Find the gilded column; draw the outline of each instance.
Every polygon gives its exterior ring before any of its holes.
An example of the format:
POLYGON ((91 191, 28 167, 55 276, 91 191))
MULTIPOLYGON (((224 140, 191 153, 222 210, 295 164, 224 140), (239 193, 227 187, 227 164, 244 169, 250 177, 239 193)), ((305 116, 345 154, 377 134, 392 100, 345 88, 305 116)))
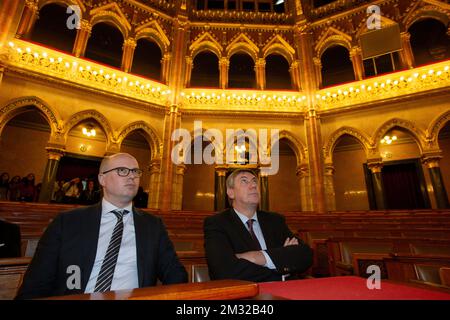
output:
POLYGON ((262 90, 264 90, 266 86, 265 71, 265 65, 266 63, 264 58, 258 58, 255 64, 256 82, 257 89, 262 90))
POLYGON ((322 87, 322 74, 321 69, 322 71, 322 66, 321 59, 316 57, 313 58, 314 66, 314 70, 316 81, 316 87, 318 88, 322 87))
POLYGON ((414 56, 410 42, 410 33, 406 32, 403 32, 399 35, 401 36, 402 50, 399 52, 400 62, 403 68, 408 69, 413 69, 415 64, 414 60, 414 56))
POLYGON ((300 77, 299 62, 298 60, 294 60, 291 64, 289 70, 291 77, 292 88, 295 90, 299 91, 301 90, 300 77))
POLYGON ((384 188, 382 177, 382 171, 383 163, 381 162, 368 162, 367 164, 372 174, 372 180, 375 199, 376 210, 384 210, 386 207, 385 203, 384 188))
MULTIPOLYGON (((38 18, 38 1, 34 0, 27 0, 25 1, 25 5, 21 18, 16 35, 17 38, 27 37, 31 31, 37 18, 38 18)), ((14 2, 16 1, 12 1, 10 2, 14 2)))
POLYGON ((183 186, 183 182, 184 174, 186 170, 186 165, 182 164, 176 166, 176 174, 175 178, 173 182, 173 192, 171 205, 171 209, 174 210, 181 210, 182 208, 182 200, 183 186))
POLYGON ((227 193, 226 195, 226 179, 227 167, 217 166, 215 170, 215 201, 214 210, 218 212, 225 210, 227 193))
POLYGON ((220 82, 220 88, 222 89, 226 89, 228 86, 228 79, 229 63, 229 59, 226 57, 222 57, 219 62, 220 82))
POLYGON ((46 166, 42 180, 42 185, 38 201, 48 203, 52 198, 53 193, 60 159, 64 154, 64 150, 59 148, 47 147, 46 149, 48 158, 46 166))
POLYGON ((135 39, 133 38, 129 38, 124 41, 123 48, 121 67, 122 71, 126 72, 130 72, 132 67, 133 59, 134 55, 134 51, 136 47, 137 43, 135 39))
POLYGON ((185 78, 185 82, 184 86, 186 87, 190 87, 190 84, 193 66, 193 62, 192 58, 188 56, 187 58, 186 56, 186 67, 185 78))
POLYGON ((439 163, 442 156, 434 154, 435 155, 423 155, 422 162, 427 166, 430 176, 433 188, 437 206, 440 209, 450 208, 450 206, 448 198, 440 168, 439 163))
POLYGON ((268 175, 266 174, 261 173, 260 180, 260 189, 261 195, 260 208, 261 210, 268 211, 269 209, 269 190, 268 179, 268 175))
POLYGON ((311 194, 311 188, 309 172, 308 166, 307 164, 303 164, 299 166, 298 165, 296 172, 296 174, 299 180, 300 190, 300 196, 301 210, 304 211, 313 211, 312 199, 311 194))
POLYGON ((165 53, 162 58, 161 61, 161 82, 165 84, 167 84, 169 76, 170 65, 171 55, 170 53, 165 53))
POLYGON ((77 33, 72 52, 74 56, 78 57, 82 57, 84 56, 88 40, 90 36, 92 27, 89 21, 82 19, 80 22, 80 27, 77 31, 77 33))
POLYGON ((349 53, 351 61, 352 61, 353 68, 355 80, 359 81, 363 79, 364 75, 364 69, 361 50, 359 47, 352 47, 349 53))
POLYGON ((161 163, 161 159, 155 159, 151 161, 149 173, 150 173, 149 184, 148 190, 149 190, 148 208, 152 208, 156 209, 159 208, 159 201, 160 187, 159 189, 160 183, 160 175, 161 163))
POLYGON ((9 38, 14 38, 13 33, 15 32, 15 28, 17 23, 14 19, 16 13, 19 9, 20 1, 15 1, 9 0, 11 1, 4 1, 2 7, 0 11, 0 50, 5 44, 9 38))
POLYGON ((315 92, 317 89, 317 76, 313 59, 313 42, 312 35, 308 30, 306 25, 302 22, 296 24, 295 31, 296 47, 299 52, 298 56, 301 57, 301 81, 303 90, 307 98, 307 111, 305 114, 305 126, 308 150, 309 171, 311 188, 311 194, 313 205, 313 209, 318 213, 326 213, 326 206, 324 180, 324 171, 322 151, 321 147, 322 143, 320 121, 316 111, 315 92))
POLYGON ((171 208, 174 176, 175 166, 172 162, 171 155, 174 143, 171 138, 173 131, 179 127, 181 122, 179 110, 179 101, 184 84, 185 78, 185 69, 186 47, 188 36, 189 23, 187 19, 186 7, 184 2, 179 2, 174 23, 174 39, 172 43, 172 56, 170 70, 170 76, 168 80, 168 84, 171 91, 169 98, 168 104, 170 108, 166 114, 164 121, 164 128, 163 143, 164 147, 161 168, 162 185, 161 200, 161 212, 168 212, 171 208))
POLYGON ((334 184, 334 174, 335 170, 333 164, 325 164, 325 172, 324 176, 325 186, 325 193, 327 206, 327 210, 330 211, 335 211, 336 209, 335 191, 334 184))

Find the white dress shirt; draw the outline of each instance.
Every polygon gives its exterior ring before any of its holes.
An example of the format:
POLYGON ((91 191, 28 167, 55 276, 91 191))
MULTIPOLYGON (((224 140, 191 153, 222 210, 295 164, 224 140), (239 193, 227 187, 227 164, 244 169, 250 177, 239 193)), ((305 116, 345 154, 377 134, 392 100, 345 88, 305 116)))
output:
POLYGON ((110 211, 114 210, 128 210, 127 214, 123 216, 123 222, 124 226, 121 245, 117 261, 111 286, 111 290, 132 289, 138 287, 137 256, 135 233, 132 204, 130 203, 126 208, 118 208, 103 198, 102 203, 102 210, 99 234, 96 256, 92 271, 89 278, 85 291, 85 293, 90 293, 94 292, 97 279, 115 226, 117 222, 117 218, 115 214, 110 211))
POLYGON ((272 260, 266 251, 267 249, 266 243, 259 223, 256 212, 253 215, 250 219, 248 217, 234 209, 238 216, 248 231, 249 229, 247 223, 247 221, 251 219, 255 220, 253 223, 253 230, 260 244, 262 252, 266 260, 266 264, 264 266, 270 269, 276 269, 276 268, 272 260))

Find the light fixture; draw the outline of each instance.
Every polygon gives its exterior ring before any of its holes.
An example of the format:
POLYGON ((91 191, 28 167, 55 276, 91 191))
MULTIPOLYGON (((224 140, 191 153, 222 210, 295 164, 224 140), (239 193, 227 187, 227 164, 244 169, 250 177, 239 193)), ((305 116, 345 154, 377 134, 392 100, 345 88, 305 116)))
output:
POLYGON ((96 132, 92 125, 87 125, 87 127, 83 127, 82 129, 82 133, 88 137, 94 137, 96 136, 96 132))
POLYGON ((277 0, 275 4, 276 5, 278 5, 284 3, 284 0, 277 0))
POLYGON ((397 140, 397 136, 395 135, 391 136, 387 135, 380 141, 383 144, 388 144, 388 145, 392 143, 393 141, 397 140))

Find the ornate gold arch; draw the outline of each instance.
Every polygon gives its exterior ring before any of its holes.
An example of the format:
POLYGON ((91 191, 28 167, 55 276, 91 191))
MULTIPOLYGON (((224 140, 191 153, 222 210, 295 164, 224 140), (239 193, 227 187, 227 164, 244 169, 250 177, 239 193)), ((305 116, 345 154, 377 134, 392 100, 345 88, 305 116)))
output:
POLYGON ((450 22, 449 14, 448 10, 442 8, 434 5, 427 5, 427 6, 414 10, 413 10, 404 18, 403 23, 406 31, 416 22, 423 19, 430 18, 437 20, 443 23, 446 28, 450 22))
POLYGON ((285 139, 290 148, 294 151, 296 157, 297 165, 298 166, 299 166, 306 161, 306 154, 307 150, 306 146, 291 133, 289 131, 285 130, 281 130, 279 133, 279 137, 278 142, 282 140, 283 139, 285 139))
POLYGON ((388 131, 396 127, 402 128, 410 133, 416 141, 421 153, 426 149, 425 137, 425 133, 412 122, 411 121, 397 118, 394 118, 387 121, 378 128, 375 132, 372 139, 374 148, 378 149, 380 141, 388 131))
POLYGON ((50 140, 56 140, 62 133, 62 127, 61 125, 62 121, 59 115, 56 110, 51 107, 45 102, 39 98, 34 96, 24 97, 18 98, 8 102, 5 106, 0 109, 0 137, 4 128, 9 121, 16 116, 24 112, 32 110, 36 110, 40 112, 44 117, 47 121, 50 127, 51 132, 51 136, 50 140))
POLYGON ((431 148, 434 147, 438 147, 439 144, 438 137, 441 130, 446 124, 446 123, 450 121, 450 110, 448 110, 434 119, 430 124, 426 132, 427 143, 430 144, 427 146, 431 148))
POLYGON ((345 126, 338 129, 331 134, 323 148, 325 163, 333 163, 333 152, 339 138, 345 135, 349 135, 356 139, 362 146, 365 152, 367 158, 369 158, 369 150, 373 147, 370 138, 366 134, 359 130, 355 128, 347 126, 345 126))
POLYGON ((282 36, 276 35, 262 50, 262 54, 264 59, 269 55, 275 53, 282 55, 288 62, 290 66, 294 60, 295 53, 295 49, 292 48, 288 42, 281 37, 282 36))
POLYGON ((222 56, 223 48, 217 40, 211 35, 207 32, 193 42, 189 47, 189 54, 192 59, 194 59, 197 54, 203 51, 208 50, 212 52, 217 56, 219 60, 222 56))
POLYGON ((330 27, 320 39, 315 47, 316 57, 320 58, 325 50, 329 48, 334 45, 344 46, 349 52, 351 48, 352 37, 341 31, 332 27, 330 27))
POLYGON ((162 54, 168 53, 170 45, 170 41, 161 27, 155 20, 151 22, 146 24, 136 29, 136 34, 135 38, 137 42, 140 38, 148 38, 152 40, 157 43, 161 50, 162 54))
POLYGON ((254 42, 249 39, 245 34, 241 34, 237 37, 227 46, 226 51, 226 55, 229 60, 233 54, 234 55, 235 53, 242 52, 246 53, 250 55, 254 61, 256 63, 259 53, 259 49, 254 42))
POLYGON ((106 117, 102 114, 96 110, 92 109, 89 110, 85 110, 72 115, 65 123, 64 130, 64 141, 66 141, 69 133, 71 129, 81 122, 88 119, 93 119, 97 121, 106 134, 106 149, 108 149, 111 143, 116 141, 116 137, 115 137, 110 123, 106 117))
POLYGON ((103 22, 108 22, 112 24, 118 28, 122 34, 125 41, 128 37, 129 33, 131 29, 131 26, 126 17, 121 10, 117 3, 112 3, 96 8, 90 11, 91 16, 90 21, 92 28, 98 23, 103 22))
POLYGON ((149 124, 144 121, 138 121, 131 123, 124 126, 118 131, 119 133, 117 137, 117 143, 120 148, 123 141, 130 133, 137 130, 141 130, 145 132, 145 137, 150 147, 151 155, 151 159, 156 159, 160 158, 161 154, 160 150, 161 140, 156 133, 156 131, 149 124))
POLYGON ((86 11, 86 8, 82 1, 80 0, 40 0, 38 4, 38 9, 40 10, 45 6, 49 4, 63 4, 68 6, 72 5, 76 5, 79 6, 81 12, 83 15, 86 11))

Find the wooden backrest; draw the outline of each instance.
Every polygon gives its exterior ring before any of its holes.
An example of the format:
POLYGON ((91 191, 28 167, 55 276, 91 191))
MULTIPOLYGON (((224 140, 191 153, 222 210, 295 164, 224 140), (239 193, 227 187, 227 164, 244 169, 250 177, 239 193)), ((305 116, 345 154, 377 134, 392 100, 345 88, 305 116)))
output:
POLYGON ((5 299, 9 300, 15 297, 18 289, 22 283, 23 277, 25 273, 31 258, 6 258, 4 259, 0 259, 0 299, 5 299))
POLYGON ((441 267, 439 270, 440 280, 442 285, 449 287, 450 287, 450 267, 441 267))

